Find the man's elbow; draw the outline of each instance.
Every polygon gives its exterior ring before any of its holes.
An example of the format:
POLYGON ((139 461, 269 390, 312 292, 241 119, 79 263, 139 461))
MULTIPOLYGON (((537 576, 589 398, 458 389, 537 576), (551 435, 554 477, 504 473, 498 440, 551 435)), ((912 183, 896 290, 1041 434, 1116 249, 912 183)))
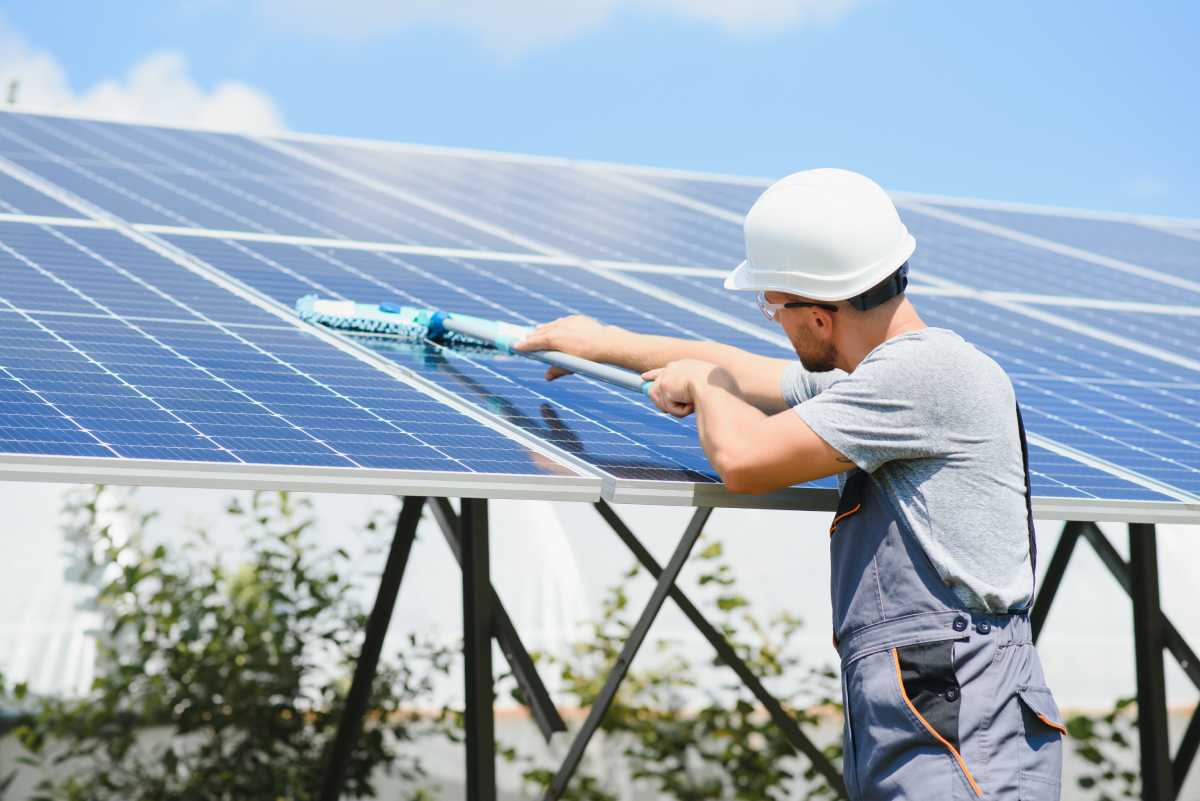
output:
POLYGON ((768 471, 744 454, 726 454, 715 460, 714 467, 726 488, 731 492, 739 494, 763 495, 779 488, 768 471))

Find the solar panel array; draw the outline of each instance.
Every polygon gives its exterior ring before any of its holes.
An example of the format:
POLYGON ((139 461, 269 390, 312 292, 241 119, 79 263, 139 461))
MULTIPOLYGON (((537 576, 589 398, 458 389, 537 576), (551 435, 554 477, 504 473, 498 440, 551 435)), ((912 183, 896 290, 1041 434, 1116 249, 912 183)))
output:
MULTIPOLYGON (((531 360, 420 342, 346 342, 296 323, 287 310, 303 294, 430 306, 526 324, 576 312, 647 333, 719 340, 768 356, 792 357, 784 336, 764 323, 749 298, 724 291, 719 277, 742 256, 740 218, 762 190, 762 182, 536 159, 295 136, 269 138, 5 112, 0 117, 0 314, 9 334, 0 345, 0 460, 71 457, 104 463, 217 464, 344 470, 347 477, 390 475, 402 489, 414 474, 460 477, 464 493, 566 496, 594 491, 619 501, 789 504, 828 509, 835 485, 829 480, 766 502, 724 495, 697 442, 693 422, 659 414, 641 397, 576 377, 548 383, 531 360), (498 486, 496 476, 526 479, 532 490, 498 486)), ((1012 377, 1029 426, 1035 495, 1044 512, 1173 520, 1200 517, 1200 239, 1189 226, 1038 214, 901 197, 901 211, 918 241, 912 292, 927 322, 956 330, 1000 362, 1012 377)))

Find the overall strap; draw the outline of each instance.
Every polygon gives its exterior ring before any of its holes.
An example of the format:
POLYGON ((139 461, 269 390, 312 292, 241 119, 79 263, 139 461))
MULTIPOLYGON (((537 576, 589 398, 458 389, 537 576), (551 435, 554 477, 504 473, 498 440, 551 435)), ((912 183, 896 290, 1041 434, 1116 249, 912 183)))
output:
POLYGON ((1030 600, 1023 610, 1028 611, 1032 608, 1034 592, 1036 591, 1036 567, 1037 559, 1036 536, 1033 518, 1032 507, 1031 482, 1029 468, 1028 445, 1019 403, 1016 406, 1016 414, 1022 457, 1025 487, 1025 502, 1027 513, 1027 522, 1029 542, 1029 547, 1033 586, 1031 590, 1030 600))

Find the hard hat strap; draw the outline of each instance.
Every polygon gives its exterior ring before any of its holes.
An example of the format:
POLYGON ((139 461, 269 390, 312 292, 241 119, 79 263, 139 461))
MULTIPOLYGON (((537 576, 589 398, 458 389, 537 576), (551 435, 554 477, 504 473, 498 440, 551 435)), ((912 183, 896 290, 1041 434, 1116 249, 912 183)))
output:
POLYGON ((905 291, 908 283, 908 263, 905 262, 885 280, 863 293, 847 300, 851 305, 861 311, 866 311, 880 305, 905 291))

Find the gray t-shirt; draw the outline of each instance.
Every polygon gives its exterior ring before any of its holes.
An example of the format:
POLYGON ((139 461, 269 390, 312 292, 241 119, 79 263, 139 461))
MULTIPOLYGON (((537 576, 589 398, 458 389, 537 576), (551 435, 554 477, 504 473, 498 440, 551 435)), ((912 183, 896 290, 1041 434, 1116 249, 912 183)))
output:
POLYGON ((1022 462, 1012 384, 998 364, 949 329, 927 328, 893 337, 873 349, 853 372, 808 373, 798 362, 785 371, 782 387, 785 399, 817 435, 864 470, 872 474, 926 552, 941 577, 969 608, 999 613, 1027 604, 1032 588, 1022 462))

